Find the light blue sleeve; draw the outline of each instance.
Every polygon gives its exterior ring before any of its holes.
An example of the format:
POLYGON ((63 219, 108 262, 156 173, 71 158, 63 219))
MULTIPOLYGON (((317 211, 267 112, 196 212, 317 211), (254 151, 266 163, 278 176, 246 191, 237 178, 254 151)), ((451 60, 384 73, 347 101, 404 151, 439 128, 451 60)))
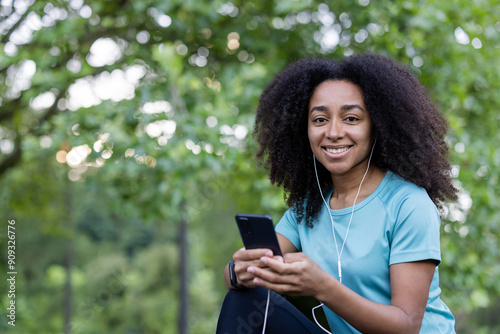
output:
POLYGON ((299 231, 299 224, 297 223, 297 219, 296 215, 292 209, 293 208, 289 208, 285 213, 276 226, 275 231, 280 234, 287 238, 295 247, 300 253, 301 250, 301 245, 299 231))
POLYGON ((400 203, 392 235, 391 245, 390 264, 418 261, 432 259, 441 262, 440 245, 440 218, 436 207, 423 189, 409 195, 400 203))

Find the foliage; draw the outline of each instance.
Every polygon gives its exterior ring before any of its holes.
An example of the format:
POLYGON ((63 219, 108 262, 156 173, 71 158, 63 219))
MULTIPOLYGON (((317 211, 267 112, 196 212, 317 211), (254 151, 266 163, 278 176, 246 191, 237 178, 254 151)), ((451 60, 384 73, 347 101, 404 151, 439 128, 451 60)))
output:
MULTIPOLYGON (((465 333, 481 329, 478 320, 484 308, 498 309, 500 265, 498 259, 499 211, 498 201, 500 166, 498 100, 500 41, 500 7, 492 0, 474 1, 337 1, 326 4, 316 0, 196 1, 192 0, 138 1, 45 1, 21 0, 0 2, 0 205, 3 223, 12 218, 18 222, 19 266, 16 328, 27 333, 60 332, 64 329, 62 301, 71 296, 73 333, 118 332, 176 333, 179 304, 180 277, 179 226, 188 221, 189 324, 191 333, 214 332, 218 308, 225 292, 220 275, 232 252, 241 245, 232 218, 237 211, 268 212, 277 220, 284 210, 281 191, 269 185, 265 173, 254 161, 255 144, 251 138, 254 111, 259 94, 271 77, 289 62, 309 55, 335 57, 360 52, 376 52, 391 55, 412 69, 447 116, 453 129, 448 138, 456 183, 463 191, 458 202, 447 204, 442 234, 443 262, 440 268, 444 300, 460 315, 458 322, 465 333), (73 294, 68 297, 63 288, 70 277, 73 294)), ((3 255, 7 240, 2 231, 0 243, 3 255)), ((0 329, 10 329, 2 316, 0 329)), ((484 317, 494 329, 496 319, 484 317)), ((1 295, 2 307, 9 300, 1 295)))

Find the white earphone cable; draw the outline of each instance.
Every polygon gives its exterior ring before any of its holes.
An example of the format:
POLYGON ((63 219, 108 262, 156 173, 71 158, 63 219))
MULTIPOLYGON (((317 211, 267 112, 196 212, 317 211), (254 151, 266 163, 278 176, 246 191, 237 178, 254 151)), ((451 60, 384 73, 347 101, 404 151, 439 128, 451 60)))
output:
MULTIPOLYGON (((369 170, 372 157, 376 141, 376 139, 369 155, 368 165, 358 188, 358 190, 353 203, 350 218, 340 252, 339 253, 335 232, 333 217, 330 210, 330 207, 326 201, 321 188, 317 171, 316 164, 316 159, 313 153, 313 158, 315 174, 319 190, 323 201, 329 214, 331 221, 335 246, 337 252, 338 260, 338 264, 339 282, 342 283, 342 278, 341 257, 347 238, 349 230, 352 220, 354 212, 355 205, 361 189, 361 187, 369 170)), ((268 313, 270 301, 270 290, 268 289, 267 299, 263 325, 262 334, 264 334, 266 329, 268 313)), ((315 310, 325 304, 322 303, 312 309, 313 317, 316 323, 321 329, 327 333, 332 334, 320 324, 316 318, 315 314, 315 310)))
POLYGON ((265 311, 264 317, 264 321, 263 325, 262 334, 265 334, 265 332, 267 321, 269 307, 270 301, 270 294, 271 290, 269 288, 268 290, 267 299, 265 311))
MULTIPOLYGON (((316 159, 313 153, 313 159, 315 174, 320 194, 328 212, 331 220, 333 236, 336 250, 337 251, 338 265, 339 282, 342 283, 342 273, 341 258, 347 238, 352 220, 354 212, 356 202, 360 192, 362 185, 369 170, 372 157, 374 149, 376 142, 376 138, 371 150, 366 171, 365 172, 360 183, 359 187, 352 206, 352 209, 348 225, 347 224, 346 234, 343 241, 340 252, 339 253, 335 232, 333 217, 331 213, 330 207, 327 202, 322 192, 321 186, 319 180, 316 164, 316 159)), ((332 333, 330 332, 320 325, 315 316, 315 310, 325 304, 322 303, 312 309, 313 317, 317 325, 324 331, 330 334, 332 333)))

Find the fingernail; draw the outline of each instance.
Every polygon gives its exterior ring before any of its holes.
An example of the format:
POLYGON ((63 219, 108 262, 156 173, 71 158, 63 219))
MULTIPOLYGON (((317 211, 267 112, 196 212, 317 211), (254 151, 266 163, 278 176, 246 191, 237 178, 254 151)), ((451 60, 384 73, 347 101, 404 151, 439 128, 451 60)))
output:
POLYGON ((255 271, 256 270, 252 267, 248 267, 247 272, 252 273, 252 275, 255 271))

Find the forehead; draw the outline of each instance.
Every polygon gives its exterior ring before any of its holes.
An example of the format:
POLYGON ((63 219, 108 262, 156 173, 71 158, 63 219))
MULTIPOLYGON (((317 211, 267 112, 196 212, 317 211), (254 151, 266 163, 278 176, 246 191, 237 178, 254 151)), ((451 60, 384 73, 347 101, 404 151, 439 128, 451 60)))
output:
POLYGON ((310 100, 310 104, 315 103, 322 101, 324 102, 328 101, 333 102, 335 101, 340 102, 345 102, 350 101, 359 103, 364 101, 363 93, 360 87, 357 85, 345 80, 328 80, 319 84, 314 90, 310 100))

